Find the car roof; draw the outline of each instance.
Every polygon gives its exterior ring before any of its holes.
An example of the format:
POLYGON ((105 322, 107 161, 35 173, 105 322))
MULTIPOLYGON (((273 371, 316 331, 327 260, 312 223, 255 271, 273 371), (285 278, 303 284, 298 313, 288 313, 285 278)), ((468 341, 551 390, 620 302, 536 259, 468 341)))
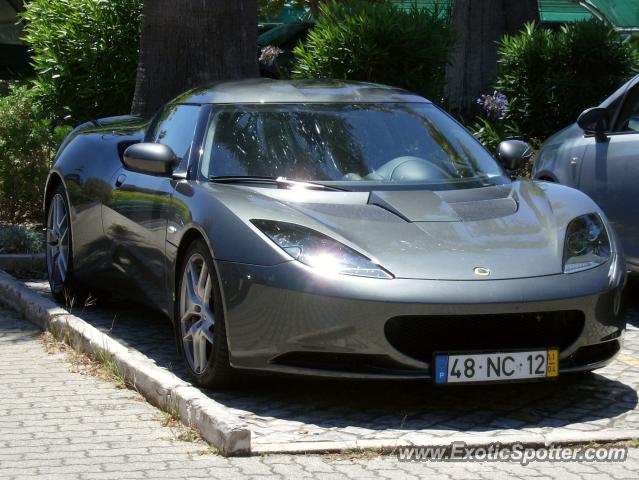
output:
POLYGON ((250 104, 271 103, 431 103, 424 98, 410 92, 394 87, 378 84, 358 82, 333 80, 278 80, 263 78, 218 83, 189 91, 175 99, 172 103, 250 104))

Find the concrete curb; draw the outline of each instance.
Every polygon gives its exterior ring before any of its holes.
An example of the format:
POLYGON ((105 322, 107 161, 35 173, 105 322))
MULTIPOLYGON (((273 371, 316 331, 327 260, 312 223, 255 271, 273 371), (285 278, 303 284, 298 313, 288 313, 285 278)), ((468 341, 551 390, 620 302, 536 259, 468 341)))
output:
POLYGON ((46 258, 45 254, 0 254, 0 269, 9 272, 21 272, 40 271, 44 272, 46 269, 46 258))
POLYGON ((204 394, 199 390, 171 373, 157 366, 152 360, 138 352, 127 348, 50 300, 29 289, 10 275, 0 269, 0 302, 4 303, 18 312, 31 322, 76 346, 89 354, 98 356, 106 354, 112 357, 119 370, 129 383, 152 404, 165 410, 178 412, 182 422, 197 429, 205 440, 228 456, 251 454, 251 433, 247 426, 225 407, 204 394))
POLYGON ((491 435, 475 435, 461 434, 443 438, 416 434, 409 439, 384 439, 359 440, 340 442, 298 442, 275 444, 253 445, 252 454, 300 454, 338 453, 348 450, 375 450, 384 453, 394 453, 398 448, 413 447, 449 447, 454 443, 463 443, 468 447, 477 448, 498 444, 502 447, 512 447, 516 445, 531 448, 544 448, 573 445, 588 443, 607 443, 634 440, 639 438, 639 430, 609 430, 589 432, 585 436, 583 431, 573 432, 560 432, 538 433, 526 432, 519 434, 491 435))

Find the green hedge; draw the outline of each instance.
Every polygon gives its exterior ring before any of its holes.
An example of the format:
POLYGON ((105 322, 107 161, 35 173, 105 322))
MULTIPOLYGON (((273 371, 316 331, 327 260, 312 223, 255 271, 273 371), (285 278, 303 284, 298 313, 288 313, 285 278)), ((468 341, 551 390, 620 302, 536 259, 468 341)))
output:
POLYGON ((142 0, 33 0, 26 4, 22 17, 25 24, 25 40, 29 43, 33 57, 32 62, 37 74, 35 85, 47 112, 53 117, 77 122, 98 117, 129 113, 132 101, 137 68, 142 0))
POLYGON ((557 30, 544 29, 534 24, 528 24, 522 32, 514 36, 504 36, 499 45, 499 59, 497 79, 495 89, 508 97, 508 121, 514 123, 524 136, 541 140, 573 122, 584 109, 597 105, 634 74, 637 63, 637 54, 630 42, 622 40, 617 32, 599 21, 592 20, 568 24, 557 30))
POLYGON ((133 95, 137 66, 142 0, 33 0, 25 4, 25 10, 21 16, 24 23, 25 39, 29 43, 36 75, 30 86, 14 86, 3 91, 0 100, 0 221, 16 223, 42 222, 41 204, 45 180, 57 146, 69 129, 66 125, 94 118, 129 113, 133 95))
POLYGON ((68 131, 68 127, 54 127, 50 120, 43 120, 43 115, 39 106, 36 92, 26 86, 11 86, 8 96, 0 97, 0 221, 16 223, 29 222, 42 223, 41 205, 45 181, 57 145, 68 131))
POLYGON ((305 43, 295 48, 296 63, 293 68, 293 77, 298 78, 330 78, 365 81, 388 84, 408 89, 436 101, 441 100, 445 83, 445 69, 454 45, 455 36, 448 19, 439 12, 414 7, 406 10, 387 2, 372 2, 353 0, 322 3, 320 17, 305 43))
POLYGON ((35 253, 40 253, 44 252, 45 242, 45 236, 43 231, 39 228, 31 226, 17 225, 8 225, 0 223, 0 254, 35 253))

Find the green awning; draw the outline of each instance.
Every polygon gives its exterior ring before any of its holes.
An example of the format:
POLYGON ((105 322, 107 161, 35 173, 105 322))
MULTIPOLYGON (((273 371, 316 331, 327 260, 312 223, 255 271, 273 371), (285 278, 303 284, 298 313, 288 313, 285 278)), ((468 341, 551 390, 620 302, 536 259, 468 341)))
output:
MULTIPOLYGON (((559 24, 589 19, 595 17, 602 18, 617 28, 625 30, 639 29, 639 0, 538 0, 540 19, 543 24, 559 24)), ((261 22, 279 24, 310 20, 309 12, 305 10, 298 10, 287 3, 280 13, 277 18, 261 18, 261 22)), ((437 9, 443 13, 449 12, 455 0, 390 0, 395 4, 406 9, 416 5, 421 8, 437 9)))
MULTIPOLYGON (((538 0, 541 23, 564 23, 589 19, 595 16, 604 19, 617 28, 626 30, 631 29, 639 29, 639 0, 538 0)), ((446 11, 451 8, 454 0, 391 0, 402 7, 409 8, 412 4, 431 9, 438 8, 442 11, 446 11)))
POLYGON ((583 6, 571 0, 539 0, 539 5, 540 21, 545 24, 550 23, 565 23, 582 20, 586 20, 593 17, 592 13, 583 6))
POLYGON ((617 29, 628 30, 639 29, 639 1, 635 0, 539 0, 540 20, 544 23, 563 23, 587 19, 595 17, 600 18, 608 22, 617 29))
POLYGON ((603 16, 614 26, 621 29, 639 29, 639 1, 635 0, 586 0, 582 2, 586 8, 592 9, 595 14, 599 14, 603 16))

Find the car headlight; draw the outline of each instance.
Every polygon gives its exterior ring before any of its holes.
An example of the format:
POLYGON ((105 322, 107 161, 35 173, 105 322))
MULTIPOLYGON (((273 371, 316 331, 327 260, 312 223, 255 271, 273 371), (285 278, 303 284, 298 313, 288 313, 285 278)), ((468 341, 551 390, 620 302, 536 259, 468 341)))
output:
POLYGON ((251 220, 251 222, 291 257, 300 262, 324 273, 336 273, 340 274, 385 279, 393 279, 393 275, 363 255, 331 238, 319 232, 296 224, 266 220, 251 220))
POLYGON ((593 213, 578 217, 571 221, 567 228, 564 251, 564 273, 572 273, 593 268, 607 262, 610 257, 610 244, 607 232, 604 224, 601 218, 598 214, 593 213))

